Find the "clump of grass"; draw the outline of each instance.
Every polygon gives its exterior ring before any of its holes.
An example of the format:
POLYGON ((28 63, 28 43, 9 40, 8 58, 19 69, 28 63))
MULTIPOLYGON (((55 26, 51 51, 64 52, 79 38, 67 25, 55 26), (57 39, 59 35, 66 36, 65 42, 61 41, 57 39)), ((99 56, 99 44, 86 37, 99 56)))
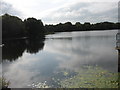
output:
POLYGON ((0 77, 0 87, 3 88, 8 88, 8 87, 10 83, 10 81, 7 81, 4 77, 0 77))

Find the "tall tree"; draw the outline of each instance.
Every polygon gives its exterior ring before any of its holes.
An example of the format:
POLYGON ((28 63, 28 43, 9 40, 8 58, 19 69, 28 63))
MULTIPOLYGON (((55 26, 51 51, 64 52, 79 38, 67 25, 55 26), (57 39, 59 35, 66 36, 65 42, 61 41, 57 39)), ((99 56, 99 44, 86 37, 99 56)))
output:
POLYGON ((44 28, 43 24, 41 20, 38 20, 34 18, 29 18, 25 20, 24 21, 25 26, 26 28, 27 34, 29 37, 33 37, 42 36, 40 37, 44 36, 44 28))
POLYGON ((21 19, 15 16, 12 16, 8 14, 6 14, 2 16, 2 32, 3 36, 2 34, 3 38, 10 37, 20 37, 24 35, 24 24, 21 19))

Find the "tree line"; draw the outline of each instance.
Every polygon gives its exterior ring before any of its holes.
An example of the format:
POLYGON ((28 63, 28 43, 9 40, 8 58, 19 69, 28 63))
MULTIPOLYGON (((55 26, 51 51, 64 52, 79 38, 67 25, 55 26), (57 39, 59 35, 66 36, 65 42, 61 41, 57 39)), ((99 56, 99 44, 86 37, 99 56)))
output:
POLYGON ((38 37, 42 37, 40 38, 44 37, 44 30, 45 32, 43 24, 41 20, 37 20, 36 18, 28 18, 23 21, 18 17, 9 15, 10 14, 4 14, 4 15, 0 17, 2 20, 2 37, 3 39, 11 37, 31 37, 29 38, 38 37))
POLYGON ((41 37, 41 38, 45 36, 45 34, 53 33, 58 32, 63 32, 78 31, 82 31, 99 30, 107 30, 116 29, 120 29, 120 22, 115 23, 111 22, 103 22, 92 24, 90 22, 86 22, 83 24, 79 23, 81 22, 77 22, 74 24, 70 23, 72 22, 61 23, 54 25, 46 25, 44 26, 42 21, 38 19, 31 17, 33 18, 28 18, 23 21, 18 17, 16 16, 12 16, 8 14, 3 14, 5 15, 0 16, 0 19, 2 19, 2 38, 5 39, 3 38, 16 37, 31 37, 29 38, 41 37))
POLYGON ((70 22, 65 22, 67 23, 62 23, 64 24, 60 23, 56 25, 45 25, 45 30, 46 28, 47 32, 63 32, 78 31, 85 31, 100 30, 107 30, 120 29, 120 23, 119 22, 115 23, 111 22, 102 22, 94 24, 90 24, 90 22, 86 22, 83 24, 79 23, 81 22, 76 22, 74 25, 70 22))

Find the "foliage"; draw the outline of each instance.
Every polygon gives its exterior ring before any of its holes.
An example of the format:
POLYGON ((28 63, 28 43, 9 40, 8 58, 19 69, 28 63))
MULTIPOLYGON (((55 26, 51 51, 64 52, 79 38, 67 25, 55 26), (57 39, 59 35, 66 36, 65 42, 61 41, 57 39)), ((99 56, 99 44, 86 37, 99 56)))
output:
POLYGON ((2 30, 3 38, 10 37, 20 37, 24 35, 24 25, 21 19, 15 16, 11 16, 11 15, 6 14, 2 16, 2 30))
POLYGON ((90 22, 86 22, 83 24, 79 23, 81 22, 76 22, 74 25, 70 22, 65 22, 67 23, 62 23, 64 24, 60 23, 56 25, 45 25, 45 26, 46 31, 50 32, 48 31, 57 32, 61 32, 76 31, 81 31, 96 30, 107 30, 116 29, 120 29, 120 23, 105 22, 98 23, 94 24, 90 24, 90 22))
POLYGON ((0 87, 4 88, 8 88, 8 87, 10 83, 11 82, 7 81, 3 76, 1 79, 0 77, 0 87))
POLYGON ((15 37, 28 37, 32 38, 39 37, 44 37, 45 34, 48 34, 57 32, 61 32, 76 31, 80 31, 97 30, 105 30, 116 29, 120 29, 120 24, 119 22, 115 23, 111 22, 102 22, 94 24, 89 23, 91 22, 86 22, 83 24, 79 23, 81 22, 75 22, 77 23, 73 24, 70 22, 61 23, 54 25, 46 25, 44 26, 41 20, 37 20, 36 18, 28 18, 23 21, 19 18, 15 16, 12 16, 8 14, 4 14, 6 15, 0 16, 0 21, 2 16, 3 31, 2 29, 3 36, 3 40, 4 38, 15 37))
POLYGON ((13 37, 17 38, 15 37, 36 37, 40 36, 43 37, 44 35, 44 28, 43 24, 41 20, 38 20, 34 18, 29 18, 24 20, 24 22, 19 18, 15 16, 12 16, 8 14, 6 14, 2 16, 2 33, 3 39, 13 37))
POLYGON ((29 37, 33 37, 41 35, 42 37, 44 34, 44 29, 43 24, 41 20, 38 20, 34 18, 29 18, 24 20, 25 28, 27 32, 27 34, 29 37))

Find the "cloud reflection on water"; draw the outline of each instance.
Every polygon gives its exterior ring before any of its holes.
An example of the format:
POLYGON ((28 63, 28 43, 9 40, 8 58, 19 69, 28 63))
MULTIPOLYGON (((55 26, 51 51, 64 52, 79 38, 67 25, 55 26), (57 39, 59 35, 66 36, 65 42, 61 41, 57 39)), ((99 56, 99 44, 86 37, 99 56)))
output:
POLYGON ((117 31, 105 31, 106 33, 99 35, 95 36, 96 32, 93 33, 89 32, 79 33, 81 32, 75 33, 58 33, 58 35, 54 34, 57 36, 55 37, 60 37, 62 38, 55 38, 54 35, 53 34, 51 40, 49 35, 49 39, 46 39, 45 41, 45 45, 43 51, 41 51, 35 54, 30 54, 26 52, 24 52, 23 56, 19 58, 15 61, 9 62, 3 62, 3 73, 7 79, 11 81, 11 83, 10 87, 17 88, 25 87, 30 84, 34 82, 42 82, 46 80, 48 82, 52 82, 51 79, 54 75, 55 72, 59 72, 58 70, 62 69, 79 70, 85 65, 91 65, 89 66, 96 65, 97 65, 105 69, 112 71, 117 72, 117 51, 115 51, 115 33, 117 33, 117 31), (69 37, 68 38, 66 34, 68 34, 69 37), (66 36, 64 39, 64 35, 66 36), (110 34, 107 33, 110 32, 110 34))
POLYGON ((60 35, 59 34, 54 36, 55 35, 51 36, 57 39, 52 39, 45 42, 49 45, 45 47, 45 50, 52 53, 57 53, 58 55, 59 61, 61 62, 60 66, 66 68, 66 66, 70 68, 74 68, 75 70, 76 66, 79 71, 79 66, 86 64, 87 65, 99 65, 109 70, 113 71, 117 71, 117 65, 116 67, 117 61, 117 52, 115 50, 115 32, 111 31, 111 33, 110 33, 106 31, 104 32, 99 33, 98 31, 96 36, 96 31, 95 34, 91 33, 92 32, 84 33, 77 33, 77 32, 72 34, 66 35, 65 38, 66 39, 60 39, 60 35), (76 33, 78 35, 79 37, 75 37, 76 33), (72 35, 73 38, 70 38, 70 35, 72 35), (68 35, 68 38, 66 38, 67 37, 68 35), (112 65, 113 67, 111 67, 112 65), (114 69, 112 68, 114 67, 114 69), (108 63, 109 62, 111 63, 108 63))

